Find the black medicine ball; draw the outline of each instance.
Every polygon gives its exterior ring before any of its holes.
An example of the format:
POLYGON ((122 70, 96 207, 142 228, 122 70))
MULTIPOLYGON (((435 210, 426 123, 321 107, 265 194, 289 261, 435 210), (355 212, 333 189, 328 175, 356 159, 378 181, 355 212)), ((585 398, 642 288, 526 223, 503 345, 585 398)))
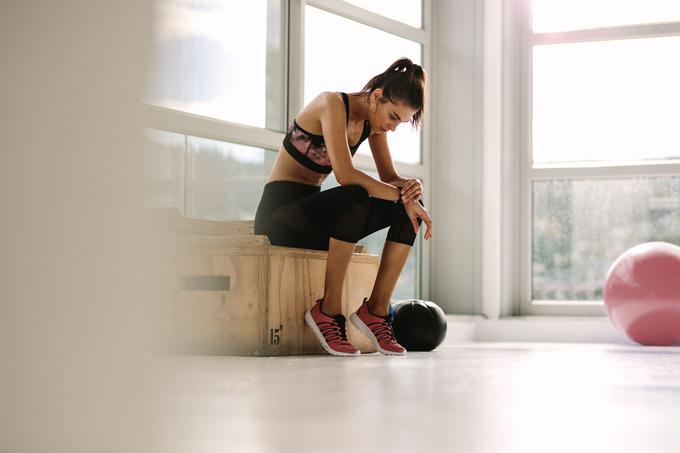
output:
POLYGON ((397 341, 409 351, 431 351, 441 344, 446 337, 447 323, 443 310, 431 301, 413 300, 403 300, 393 305, 393 329, 397 341))

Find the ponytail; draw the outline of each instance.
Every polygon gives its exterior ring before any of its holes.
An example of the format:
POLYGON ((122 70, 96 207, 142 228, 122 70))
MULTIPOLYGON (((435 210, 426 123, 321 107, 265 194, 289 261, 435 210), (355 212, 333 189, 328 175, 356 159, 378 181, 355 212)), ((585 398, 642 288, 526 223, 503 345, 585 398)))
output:
POLYGON ((419 65, 414 63, 409 59, 404 57, 397 60, 393 63, 382 73, 373 77, 363 88, 362 92, 372 93, 375 89, 382 88, 383 92, 382 97, 391 102, 396 103, 403 103, 416 110, 411 120, 413 127, 419 127, 421 123, 423 114, 427 103, 427 76, 423 68, 419 65))

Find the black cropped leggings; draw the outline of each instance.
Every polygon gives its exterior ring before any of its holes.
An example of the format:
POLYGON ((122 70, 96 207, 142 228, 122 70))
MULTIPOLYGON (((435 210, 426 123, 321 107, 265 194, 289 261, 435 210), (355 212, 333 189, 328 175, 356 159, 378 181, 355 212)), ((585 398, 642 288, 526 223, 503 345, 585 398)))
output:
POLYGON ((330 238, 353 243, 381 229, 389 227, 387 240, 413 246, 416 234, 402 204, 387 200, 371 197, 363 187, 356 185, 339 186, 323 191, 317 186, 287 181, 274 181, 266 184, 256 214, 254 226, 255 234, 267 235, 273 245, 322 250, 328 250, 330 238))

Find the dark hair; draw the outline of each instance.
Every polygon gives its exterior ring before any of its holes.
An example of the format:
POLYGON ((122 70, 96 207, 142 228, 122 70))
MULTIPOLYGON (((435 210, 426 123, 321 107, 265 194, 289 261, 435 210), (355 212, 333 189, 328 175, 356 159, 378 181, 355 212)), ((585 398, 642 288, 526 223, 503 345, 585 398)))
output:
POLYGON ((391 102, 396 103, 403 103, 416 110, 410 121, 413 127, 419 127, 427 102, 427 76, 423 68, 419 65, 414 63, 409 59, 404 57, 399 59, 393 63, 382 73, 372 78, 363 88, 362 92, 372 93, 375 89, 382 88, 383 92, 382 97, 391 102))

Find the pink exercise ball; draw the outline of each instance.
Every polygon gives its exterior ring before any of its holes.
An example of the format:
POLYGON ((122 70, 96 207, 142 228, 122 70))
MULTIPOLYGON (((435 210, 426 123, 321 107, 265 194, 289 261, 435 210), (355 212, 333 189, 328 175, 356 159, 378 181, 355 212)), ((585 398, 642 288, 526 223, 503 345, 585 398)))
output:
POLYGON ((680 343, 680 247, 666 242, 648 242, 631 248, 618 257, 609 270, 605 280, 604 299, 608 315, 614 325, 634 341, 644 345, 672 345, 680 343))

